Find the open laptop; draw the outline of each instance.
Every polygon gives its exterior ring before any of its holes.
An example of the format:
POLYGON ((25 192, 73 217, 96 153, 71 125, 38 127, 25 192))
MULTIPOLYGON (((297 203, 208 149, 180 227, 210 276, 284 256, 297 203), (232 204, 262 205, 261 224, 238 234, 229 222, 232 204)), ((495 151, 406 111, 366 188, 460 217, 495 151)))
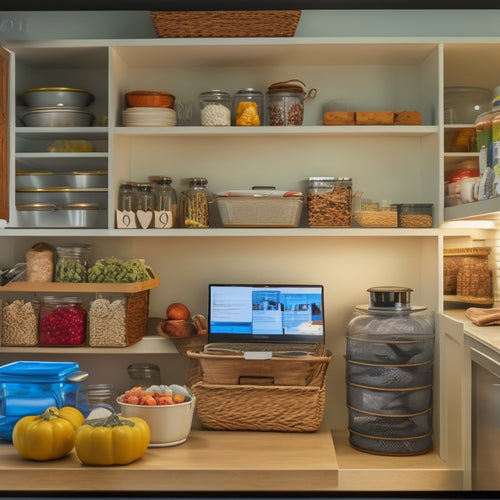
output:
POLYGON ((299 345, 324 343, 325 334, 324 313, 324 290, 322 285, 297 285, 283 284, 279 285, 261 284, 209 284, 208 332, 208 344, 226 343, 240 345, 245 354, 252 353, 246 357, 257 357, 263 360, 272 355, 272 346, 262 348, 262 344, 287 344, 290 353, 304 354, 299 345), (252 345, 259 348, 257 353, 252 350, 252 345))

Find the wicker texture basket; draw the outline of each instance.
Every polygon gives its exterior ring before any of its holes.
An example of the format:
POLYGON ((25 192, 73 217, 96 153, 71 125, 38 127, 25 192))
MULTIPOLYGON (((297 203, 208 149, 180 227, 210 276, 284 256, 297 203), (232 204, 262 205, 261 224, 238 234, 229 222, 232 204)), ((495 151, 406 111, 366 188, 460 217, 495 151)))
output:
MULTIPOLYGON (((203 373, 198 362, 191 366, 191 372, 188 376, 192 390, 197 399, 197 411, 201 424, 205 427, 217 430, 241 430, 297 432, 315 432, 319 427, 323 419, 325 403, 326 372, 332 355, 327 350, 318 360, 306 386, 262 385, 249 385, 209 383, 203 380, 203 373), (322 360, 325 356, 329 361, 322 360)), ((191 361, 195 360, 194 353, 187 353, 191 361)))
POLYGON ((475 248, 449 248, 443 250, 444 259, 443 264, 444 273, 443 280, 444 295, 455 295, 465 298, 492 298, 491 281, 491 275, 488 264, 488 258, 492 248, 486 247, 477 247, 475 248))
POLYGON ((163 38, 183 38, 238 37, 293 37, 295 33, 301 14, 301 10, 255 10, 253 11, 151 11, 150 15, 158 37, 163 38))
POLYGON ((217 199, 218 206, 224 227, 297 227, 299 224, 303 205, 303 201, 302 197, 277 197, 272 196, 252 197, 221 197, 217 199))

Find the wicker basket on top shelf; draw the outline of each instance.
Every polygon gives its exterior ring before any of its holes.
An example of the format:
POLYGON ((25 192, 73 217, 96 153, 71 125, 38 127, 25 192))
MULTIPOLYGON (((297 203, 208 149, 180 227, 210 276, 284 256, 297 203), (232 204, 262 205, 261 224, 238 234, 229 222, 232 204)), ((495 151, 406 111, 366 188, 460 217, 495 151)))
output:
POLYGON ((301 15, 301 10, 246 10, 242 11, 151 11, 150 15, 158 37, 163 38, 193 38, 246 37, 293 37, 301 15))

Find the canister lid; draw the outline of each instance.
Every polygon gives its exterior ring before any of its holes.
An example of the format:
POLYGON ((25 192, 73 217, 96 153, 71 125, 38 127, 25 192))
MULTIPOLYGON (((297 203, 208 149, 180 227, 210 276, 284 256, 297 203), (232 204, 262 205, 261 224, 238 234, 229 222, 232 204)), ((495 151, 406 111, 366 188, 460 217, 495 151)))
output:
POLYGON ((0 367, 0 379, 11 381, 19 381, 28 377, 35 382, 43 382, 49 380, 58 380, 62 379, 66 380, 69 375, 79 371, 79 367, 77 363, 73 362, 59 362, 37 361, 18 361, 0 367))
POLYGON ((411 308, 410 301, 410 297, 412 290, 412 288, 392 286, 381 286, 377 287, 372 287, 367 290, 370 296, 369 303, 369 309, 386 309, 390 308, 396 310, 408 310, 411 308))

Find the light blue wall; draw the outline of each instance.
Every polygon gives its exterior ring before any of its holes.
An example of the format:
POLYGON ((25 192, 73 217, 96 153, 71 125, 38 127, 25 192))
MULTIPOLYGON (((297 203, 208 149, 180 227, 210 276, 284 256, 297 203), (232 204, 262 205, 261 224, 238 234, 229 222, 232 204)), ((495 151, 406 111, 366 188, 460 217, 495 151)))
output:
MULTIPOLYGON (((354 36, 438 36, 500 36, 500 9, 479 10, 303 10, 295 37, 327 36, 341 37, 354 36)), ((157 38, 148 11, 4 11, 0 11, 0 41, 69 39, 157 38)))

